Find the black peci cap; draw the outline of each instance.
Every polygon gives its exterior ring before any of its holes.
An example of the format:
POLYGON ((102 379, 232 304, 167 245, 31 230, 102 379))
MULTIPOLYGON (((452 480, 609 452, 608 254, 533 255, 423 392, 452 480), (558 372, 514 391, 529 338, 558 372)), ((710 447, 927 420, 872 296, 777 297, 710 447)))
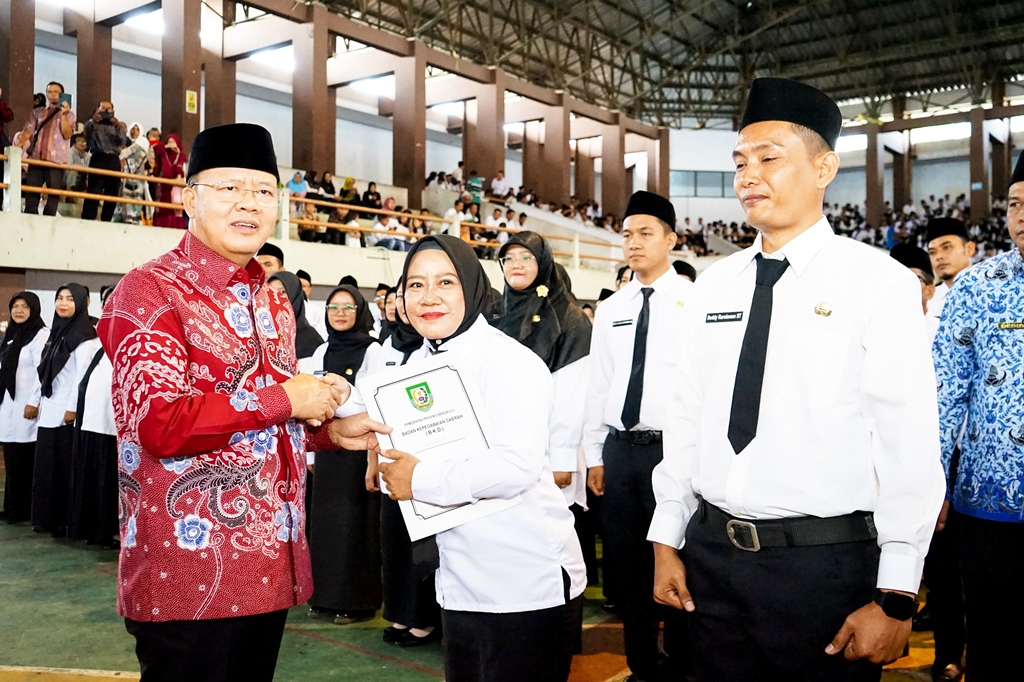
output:
POLYGON ((205 170, 217 168, 242 168, 266 172, 280 180, 275 151, 271 134, 266 128, 255 124, 245 123, 234 123, 205 129, 194 139, 188 162, 186 182, 190 181, 197 174, 205 170))
POLYGON ((754 80, 749 91, 746 107, 740 125, 740 130, 752 124, 765 121, 784 121, 803 126, 818 133, 833 151, 841 131, 843 120, 839 107, 828 95, 809 85, 790 79, 766 77, 754 80))

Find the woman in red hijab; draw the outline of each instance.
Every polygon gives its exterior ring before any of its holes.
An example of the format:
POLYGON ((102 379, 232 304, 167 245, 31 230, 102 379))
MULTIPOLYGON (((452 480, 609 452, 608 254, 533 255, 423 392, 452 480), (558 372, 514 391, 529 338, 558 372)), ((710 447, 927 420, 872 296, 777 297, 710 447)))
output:
MULTIPOLYGON (((164 143, 154 142, 152 146, 154 154, 154 164, 153 175, 157 177, 183 180, 185 176, 185 169, 187 158, 183 150, 180 137, 173 133, 168 135, 164 143)), ((154 226, 183 229, 187 229, 187 222, 182 211, 162 208, 157 208, 154 214, 153 221, 154 226)), ((156 201, 171 203, 180 203, 181 187, 160 183, 157 186, 156 201)))

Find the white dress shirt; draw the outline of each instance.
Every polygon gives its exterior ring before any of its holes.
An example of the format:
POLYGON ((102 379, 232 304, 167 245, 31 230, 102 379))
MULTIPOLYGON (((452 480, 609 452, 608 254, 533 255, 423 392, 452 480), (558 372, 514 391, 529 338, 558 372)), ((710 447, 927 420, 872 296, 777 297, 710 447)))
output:
POLYGON ((38 331, 32 341, 24 345, 20 352, 15 380, 15 398, 6 393, 0 406, 0 443, 27 443, 36 441, 38 419, 32 420, 24 419, 25 406, 40 406, 40 391, 41 387, 38 375, 38 366, 50 330, 44 327, 38 331))
POLYGON ((448 461, 420 462, 414 469, 412 484, 414 499, 443 506, 476 502, 483 499, 520 497, 521 504, 436 534, 441 563, 435 581, 438 603, 447 610, 501 613, 535 611, 565 604, 562 571, 570 575, 570 598, 578 597, 586 588, 586 571, 572 516, 554 480, 546 457, 552 393, 551 376, 543 362, 529 349, 488 324, 481 315, 470 329, 441 346, 441 350, 459 355, 469 379, 475 382, 492 424, 491 449, 448 461))
POLYGON ((567 505, 578 504, 586 510, 586 461, 580 455, 586 407, 589 366, 589 357, 584 357, 553 372, 552 377, 554 388, 551 418, 549 424, 549 456, 551 469, 555 472, 572 472, 572 482, 562 490, 567 505))
POLYGON ((936 286, 935 293, 928 303, 928 315, 939 319, 947 296, 950 290, 950 285, 944 281, 936 286))
POLYGON ((72 352, 66 364, 53 380, 51 397, 41 397, 38 427, 49 428, 57 428, 63 425, 65 412, 73 412, 77 411, 78 387, 96 352, 101 346, 98 337, 83 342, 72 352))
MULTIPOLYGON (((116 436, 112 403, 112 366, 105 352, 90 376, 85 395, 84 414, 81 418, 81 430, 93 433, 116 436)), ((89 360, 90 365, 95 356, 95 352, 89 360)))
MULTIPOLYGON (((623 430, 621 415, 632 368, 636 323, 643 304, 642 283, 635 277, 596 309, 591 347, 586 426, 584 433, 584 450, 588 467, 603 466, 602 449, 610 428, 623 430)), ((681 349, 679 341, 684 309, 692 293, 693 283, 681 277, 671 268, 651 284, 655 291, 651 296, 640 420, 633 430, 665 430, 665 406, 672 392, 676 359, 681 349)))
POLYGON ((685 317, 679 364, 664 439, 664 458, 652 475, 657 507, 648 540, 681 548, 687 523, 697 507, 697 496, 733 515, 756 520, 802 516, 833 517, 859 511, 873 511, 881 553, 877 587, 917 593, 927 549, 946 488, 939 460, 938 419, 934 372, 927 343, 918 281, 910 271, 878 250, 835 235, 824 218, 770 257, 787 258, 790 266, 773 289, 773 307, 756 438, 740 453, 735 455, 727 435, 736 370, 755 283, 755 254, 761 252, 761 236, 747 249, 718 262, 700 276, 685 317))

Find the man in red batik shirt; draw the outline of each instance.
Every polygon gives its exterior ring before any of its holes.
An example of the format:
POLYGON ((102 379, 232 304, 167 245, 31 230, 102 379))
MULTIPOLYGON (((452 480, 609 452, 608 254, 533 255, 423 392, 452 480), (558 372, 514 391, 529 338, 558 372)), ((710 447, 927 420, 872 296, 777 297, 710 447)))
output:
POLYGON ((205 130, 195 140, 182 199, 191 227, 175 249, 129 272, 119 284, 97 328, 113 367, 113 403, 119 450, 121 549, 118 583, 118 610, 135 639, 143 681, 272 681, 288 608, 307 600, 313 589, 304 516, 305 451, 340 448, 363 450, 377 447, 372 429, 385 429, 362 415, 332 419, 351 391, 343 378, 297 374, 294 315, 287 298, 265 284, 265 270, 252 258, 273 231, 277 215, 278 173, 271 135, 258 125, 234 124, 205 130))

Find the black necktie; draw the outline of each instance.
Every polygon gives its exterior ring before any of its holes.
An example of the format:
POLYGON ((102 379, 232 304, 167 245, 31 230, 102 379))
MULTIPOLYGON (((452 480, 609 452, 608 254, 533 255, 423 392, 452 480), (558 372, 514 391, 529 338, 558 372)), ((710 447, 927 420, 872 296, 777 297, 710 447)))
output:
POLYGON ((647 337, 650 314, 650 298, 654 290, 650 287, 643 287, 641 290, 644 298, 641 310, 637 320, 633 353, 632 367, 629 379, 621 417, 624 429, 631 430, 640 420, 640 410, 643 391, 647 337))
POLYGON ((738 363, 731 408, 728 437, 735 453, 739 454, 756 436, 759 414, 760 402, 773 303, 773 287, 788 268, 788 260, 764 259, 761 254, 756 254, 757 271, 755 287, 738 363))

